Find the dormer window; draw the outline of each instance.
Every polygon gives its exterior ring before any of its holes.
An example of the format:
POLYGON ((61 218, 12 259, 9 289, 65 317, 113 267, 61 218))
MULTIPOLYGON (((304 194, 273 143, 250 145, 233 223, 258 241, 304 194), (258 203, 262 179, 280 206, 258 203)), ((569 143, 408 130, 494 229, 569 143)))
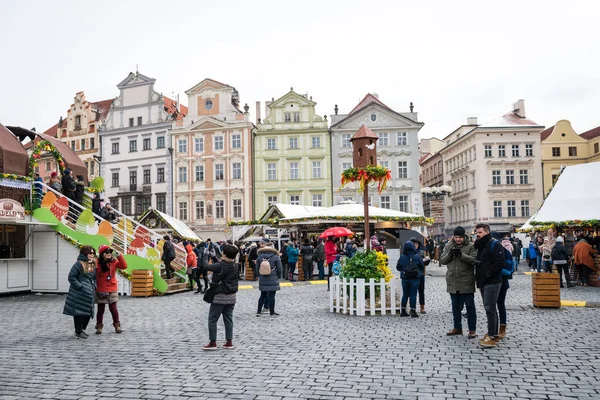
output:
POLYGON ((75 117, 75 128, 76 130, 81 129, 81 117, 82 116, 78 115, 76 116, 75 117))

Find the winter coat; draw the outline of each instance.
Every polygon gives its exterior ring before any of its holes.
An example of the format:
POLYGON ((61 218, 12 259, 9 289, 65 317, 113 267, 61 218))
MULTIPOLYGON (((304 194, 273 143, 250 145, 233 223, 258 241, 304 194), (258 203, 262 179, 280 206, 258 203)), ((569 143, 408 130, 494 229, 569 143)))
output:
POLYGON ((313 257, 315 261, 325 261, 326 257, 325 252, 324 245, 323 241, 316 246, 316 247, 313 254, 313 257))
POLYGON ((206 245, 202 246, 198 245, 194 251, 196 255, 197 259, 197 263, 196 265, 198 269, 202 272, 205 271, 205 266, 208 265, 208 253, 206 250, 206 245))
POLYGON ((276 291, 280 290, 280 284, 279 279, 281 278, 282 270, 282 266, 281 259, 277 250, 271 247, 266 247, 258 250, 258 257, 256 263, 258 269, 261 262, 266 259, 269 263, 271 267, 271 275, 259 275, 259 290, 264 291, 276 291))
POLYGON ((501 242, 502 246, 506 249, 510 251, 511 254, 515 253, 514 252, 514 248, 511 242, 507 239, 503 239, 501 242))
POLYGON ((176 253, 174 245, 170 240, 165 240, 163 247, 163 253, 161 259, 163 261, 171 261, 175 259, 176 257, 176 253))
POLYGON ((215 291, 215 296, 213 302, 215 304, 235 304, 239 281, 238 269, 234 262, 222 260, 219 262, 207 265, 206 269, 213 272, 212 279, 212 283, 220 282, 215 291))
POLYGON ((310 260, 311 263, 314 255, 314 249, 312 245, 305 245, 301 247, 300 253, 302 254, 303 260, 303 261, 310 260))
POLYGON ((593 255, 597 253, 585 240, 580 240, 575 246, 573 250, 573 254, 574 260, 575 265, 584 265, 594 270, 595 270, 593 255))
POLYGON ((96 272, 96 279, 97 283, 96 292, 102 293, 103 292, 107 293, 118 292, 118 287, 117 274, 116 270, 118 269, 125 270, 128 266, 123 256, 120 253, 117 258, 107 262, 108 268, 106 272, 103 271, 99 260, 97 261, 96 272), (110 280, 108 280, 109 274, 110 276, 110 280))
POLYGON ((189 271, 190 268, 196 268, 197 264, 197 257, 193 250, 193 246, 192 245, 188 243, 185 247, 186 253, 187 251, 186 264, 186 265, 189 271))
POLYGON ((292 244, 288 244, 287 249, 288 263, 296 263, 298 260, 299 251, 296 247, 296 246, 292 244))
POLYGON ((326 262, 328 265, 332 264, 335 260, 338 253, 337 247, 333 241, 327 240, 324 245, 325 258, 326 262))
POLYGON ((529 258, 532 259, 536 259, 537 257, 537 252, 535 244, 532 240, 529 245, 529 258))
POLYGON ((462 245, 458 246, 453 239, 449 240, 442 253, 440 260, 442 264, 447 266, 446 282, 447 284, 447 292, 452 294, 459 293, 475 293, 475 263, 477 251, 466 236, 462 245), (460 249, 462 254, 460 258, 454 257, 452 253, 452 249, 460 249))
POLYGON ((357 251, 352 243, 353 242, 348 241, 346 244, 345 249, 345 254, 348 258, 352 258, 356 252, 357 251))
POLYGON ((544 260, 549 260, 551 257, 551 250, 552 248, 549 242, 545 242, 540 248, 541 248, 542 256, 544 260))
POLYGON ((565 264, 568 260, 569 256, 566 248, 563 243, 557 242, 556 242, 555 246, 554 246, 552 259, 555 264, 565 264))
POLYGON ((111 208, 110 212, 105 205, 100 211, 100 216, 104 219, 112 223, 116 221, 117 217, 115 212, 111 208))
POLYGON ((76 185, 75 181, 72 176, 68 175, 64 175, 62 179, 62 186, 63 194, 70 199, 73 200, 75 199, 75 195, 76 185))
POLYGON ((287 251, 288 245, 286 242, 282 247, 280 258, 281 258, 282 264, 287 264, 288 262, 288 258, 287 251))
POLYGON ((94 197, 96 198, 92 199, 92 212, 97 215, 100 216, 101 212, 101 200, 102 199, 94 197))
POLYGON ((95 264, 90 268, 87 263, 88 259, 87 255, 79 255, 76 262, 72 267, 69 273, 68 278, 70 285, 63 310, 63 314, 71 316, 85 316, 94 317, 95 289, 96 283, 95 264), (85 269, 82 263, 86 265, 85 269))
POLYGON ((500 283, 502 282, 501 271, 506 266, 505 261, 505 255, 504 248, 500 241, 496 241, 492 251, 491 243, 492 237, 490 233, 482 238, 476 241, 474 245, 477 250, 477 261, 480 261, 476 267, 476 279, 477 287, 480 288, 487 286, 485 285, 500 283))
POLYGON ((396 269, 401 272, 401 279, 420 279, 424 274, 425 266, 421 257, 417 252, 416 248, 413 242, 407 241, 404 245, 402 254, 399 259, 397 263, 396 269), (409 265, 411 258, 418 270, 418 277, 414 278, 405 278, 405 271, 409 265))
POLYGON ((74 197, 75 201, 79 204, 83 203, 84 194, 85 190, 85 182, 83 181, 77 181, 76 184, 76 189, 74 193, 74 197))

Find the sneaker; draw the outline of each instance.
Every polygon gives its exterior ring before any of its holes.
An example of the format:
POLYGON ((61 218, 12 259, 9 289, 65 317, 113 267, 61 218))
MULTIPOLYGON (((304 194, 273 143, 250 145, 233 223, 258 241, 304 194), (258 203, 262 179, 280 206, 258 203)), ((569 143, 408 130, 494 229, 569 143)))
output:
POLYGON ((413 318, 418 318, 419 316, 416 312, 415 310, 411 310, 410 312, 410 316, 413 318))
POLYGON ((218 348, 216 342, 217 341, 211 341, 206 345, 201 348, 205 351, 210 351, 217 350, 218 348))
POLYGON ((235 347, 230 339, 229 341, 228 341, 223 345, 223 349, 225 349, 230 350, 235 348, 235 347))
POLYGON ((462 335, 463 333, 464 332, 460 329, 453 328, 453 329, 445 334, 448 336, 453 336, 462 335))
POLYGON ((75 336, 76 339, 87 339, 87 336, 85 336, 81 333, 76 333, 75 336))
POLYGON ((406 312, 407 311, 403 309, 400 315, 400 317, 407 317, 410 315, 406 312))
POLYGON ((486 334, 483 340, 480 340, 480 346, 483 347, 495 347, 497 344, 496 340, 486 334))
POLYGON ((81 334, 83 336, 86 338, 90 337, 89 336, 85 331, 82 331, 81 334))
POLYGON ((278 316, 281 314, 274 312, 269 314, 271 315, 269 316, 278 316))

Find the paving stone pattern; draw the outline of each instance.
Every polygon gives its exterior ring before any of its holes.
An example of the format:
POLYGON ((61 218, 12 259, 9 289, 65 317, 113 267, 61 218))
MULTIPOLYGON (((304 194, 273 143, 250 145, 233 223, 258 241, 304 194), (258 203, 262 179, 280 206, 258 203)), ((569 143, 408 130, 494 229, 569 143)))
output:
MULTIPOLYGON (((508 299, 509 321, 507 338, 495 349, 480 349, 476 341, 461 337, 446 337, 445 332, 452 328, 449 297, 445 291, 444 268, 432 264, 426 286, 427 314, 415 319, 394 316, 354 317, 329 313, 326 286, 301 284, 284 288, 277 294, 278 317, 256 316, 257 289, 240 290, 234 316, 236 349, 231 351, 202 352, 201 346, 207 343, 207 304, 191 292, 171 296, 147 298, 122 298, 119 305, 124 333, 119 335, 110 329, 111 316, 106 312, 105 331, 102 335, 93 335, 93 321, 88 328, 89 340, 74 339, 72 318, 61 315, 65 295, 31 295, 0 298, 0 399, 280 399, 500 399, 596 399, 600 398, 600 309, 583 308, 535 309, 531 306, 531 277, 524 275, 514 276, 508 299)), ((571 300, 600 300, 600 288, 563 289, 563 294, 571 300)), ((478 333, 483 334, 486 319, 481 302, 477 295, 478 333)), ((224 331, 219 323, 219 345, 223 345, 224 331)))

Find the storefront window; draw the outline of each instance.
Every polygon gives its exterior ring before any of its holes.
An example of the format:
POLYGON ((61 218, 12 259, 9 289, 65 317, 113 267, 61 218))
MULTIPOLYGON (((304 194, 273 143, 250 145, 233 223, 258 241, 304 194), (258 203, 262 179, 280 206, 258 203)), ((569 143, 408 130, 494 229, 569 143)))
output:
POLYGON ((0 259, 13 258, 26 258, 25 253, 27 236, 26 232, 27 232, 25 225, 16 225, 2 224, 0 227, 0 259))

